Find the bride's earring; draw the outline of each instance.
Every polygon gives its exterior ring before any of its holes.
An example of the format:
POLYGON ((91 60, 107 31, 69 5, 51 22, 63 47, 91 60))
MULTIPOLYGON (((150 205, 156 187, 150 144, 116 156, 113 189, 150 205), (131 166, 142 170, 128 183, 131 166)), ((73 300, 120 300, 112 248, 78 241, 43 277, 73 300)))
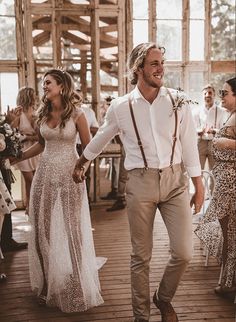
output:
POLYGON ((60 95, 62 95, 63 91, 62 93, 62 89, 60 92, 60 95))

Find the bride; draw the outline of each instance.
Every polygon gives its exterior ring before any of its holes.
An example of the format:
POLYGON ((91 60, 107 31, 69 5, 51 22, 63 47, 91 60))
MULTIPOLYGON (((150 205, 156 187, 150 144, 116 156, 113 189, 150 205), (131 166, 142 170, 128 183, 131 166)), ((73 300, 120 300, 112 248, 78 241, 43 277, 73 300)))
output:
POLYGON ((76 184, 72 177, 78 156, 76 150, 76 138, 78 132, 81 139, 82 145, 86 146, 90 140, 89 130, 84 113, 79 107, 80 103, 78 95, 74 90, 74 86, 71 76, 65 71, 58 69, 52 69, 45 73, 43 80, 43 86, 44 94, 41 107, 38 112, 39 141, 24 152, 20 161, 30 158, 42 152, 41 158, 32 183, 30 199, 29 214, 31 229, 29 241, 29 263, 31 287, 38 297, 39 304, 58 307, 64 312, 76 312, 83 311, 103 303, 101 294, 91 226, 89 209, 85 183, 76 184))

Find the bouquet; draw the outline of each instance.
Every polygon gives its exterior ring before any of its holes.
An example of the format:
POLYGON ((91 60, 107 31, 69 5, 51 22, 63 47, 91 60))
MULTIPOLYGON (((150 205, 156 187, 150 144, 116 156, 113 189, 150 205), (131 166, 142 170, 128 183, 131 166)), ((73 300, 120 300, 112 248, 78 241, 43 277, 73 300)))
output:
POLYGON ((20 158, 22 153, 22 150, 21 135, 18 129, 13 128, 2 118, 0 118, 0 159, 1 161, 6 159, 10 157, 20 158))

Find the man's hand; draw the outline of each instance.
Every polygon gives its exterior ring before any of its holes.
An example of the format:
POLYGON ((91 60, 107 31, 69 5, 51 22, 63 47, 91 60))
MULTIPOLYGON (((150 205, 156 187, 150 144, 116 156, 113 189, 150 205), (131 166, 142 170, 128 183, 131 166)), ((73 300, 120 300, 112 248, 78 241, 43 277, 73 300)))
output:
POLYGON ((201 177, 192 177, 192 180, 195 188, 195 192, 192 197, 190 203, 191 209, 194 205, 193 214, 195 214, 199 213, 201 209, 204 202, 205 192, 201 177))

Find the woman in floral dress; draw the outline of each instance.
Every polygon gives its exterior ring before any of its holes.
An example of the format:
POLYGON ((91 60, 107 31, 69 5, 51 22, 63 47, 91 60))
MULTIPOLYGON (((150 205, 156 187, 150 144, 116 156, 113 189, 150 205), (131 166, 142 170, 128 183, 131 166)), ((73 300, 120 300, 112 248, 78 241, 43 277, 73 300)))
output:
POLYGON ((223 271, 221 285, 215 288, 215 292, 220 295, 236 292, 235 276, 236 268, 236 187, 235 183, 236 175, 236 78, 227 80, 223 86, 223 90, 219 91, 222 101, 222 106, 228 110, 229 116, 224 125, 213 140, 213 153, 215 160, 215 165, 213 169, 213 173, 216 181, 216 185, 212 199, 206 214, 201 221, 195 231, 197 235, 209 249, 211 254, 217 256, 223 267, 223 271))

